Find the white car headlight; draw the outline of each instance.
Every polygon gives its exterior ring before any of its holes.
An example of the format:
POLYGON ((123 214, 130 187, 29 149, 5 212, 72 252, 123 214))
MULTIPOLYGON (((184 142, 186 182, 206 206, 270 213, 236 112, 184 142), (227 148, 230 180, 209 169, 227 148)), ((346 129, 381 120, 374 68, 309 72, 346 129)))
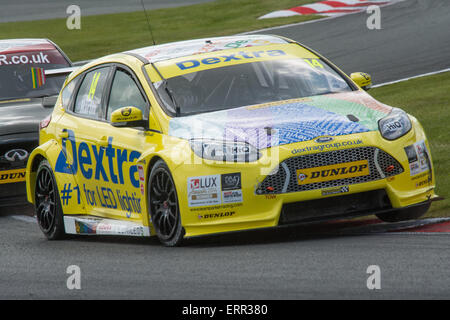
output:
POLYGON ((384 118, 379 121, 379 129, 383 137, 388 140, 394 140, 400 138, 411 130, 412 126, 411 122, 407 114, 402 109, 394 108, 391 113, 384 118))
POLYGON ((190 145, 194 153, 198 156, 205 159, 218 161, 231 162, 249 162, 256 161, 260 158, 260 154, 256 148, 248 143, 242 142, 198 139, 190 139, 190 145))

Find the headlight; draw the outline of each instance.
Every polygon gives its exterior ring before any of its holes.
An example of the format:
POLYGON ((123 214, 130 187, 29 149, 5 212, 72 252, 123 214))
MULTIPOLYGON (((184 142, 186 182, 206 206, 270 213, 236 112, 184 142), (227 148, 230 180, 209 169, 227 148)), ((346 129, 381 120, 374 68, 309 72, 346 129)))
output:
POLYGON ((384 118, 379 121, 379 129, 383 137, 388 140, 394 140, 404 135, 410 131, 412 126, 411 122, 408 116, 404 111, 400 109, 394 108, 390 114, 384 118))
POLYGON ((256 148, 249 144, 244 142, 238 142, 214 140, 192 139, 190 141, 190 145, 194 153, 199 157, 210 160, 232 162, 249 162, 256 161, 260 158, 260 154, 256 148))

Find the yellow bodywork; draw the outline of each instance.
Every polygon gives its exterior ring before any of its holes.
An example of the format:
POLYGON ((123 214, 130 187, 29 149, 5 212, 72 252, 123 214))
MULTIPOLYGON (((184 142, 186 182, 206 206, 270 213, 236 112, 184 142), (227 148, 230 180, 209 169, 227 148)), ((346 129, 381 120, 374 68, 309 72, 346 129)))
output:
MULTIPOLYGON (((305 150, 302 155, 321 152, 310 147, 321 146, 317 141, 306 141, 260 150, 261 156, 256 162, 243 163, 215 162, 202 159, 194 154, 188 141, 168 135, 171 117, 161 107, 148 80, 154 83, 160 81, 161 77, 152 66, 133 56, 126 54, 115 54, 91 62, 69 76, 64 87, 84 71, 103 64, 115 63, 127 66, 136 76, 147 96, 151 106, 149 117, 149 131, 127 128, 116 128, 109 123, 78 117, 66 111, 60 95, 53 112, 50 124, 40 131, 40 146, 33 151, 28 162, 26 178, 28 201, 34 203, 34 191, 37 168, 41 159, 47 159, 52 167, 56 168, 58 161, 65 164, 65 169, 76 174, 54 171, 65 217, 75 215, 90 216, 132 222, 150 228, 153 235, 147 202, 147 181, 151 167, 157 158, 164 160, 170 170, 176 185, 182 224, 188 237, 215 233, 274 226, 278 225, 283 204, 340 195, 323 196, 320 189, 292 193, 257 195, 255 191, 259 184, 278 163, 295 155, 295 150, 305 150), (241 172, 242 202, 204 206, 189 206, 188 194, 188 182, 191 177, 214 176, 241 172), (104 150, 102 157, 99 150, 104 150)), ((342 144, 337 150, 353 148, 345 141, 359 139, 364 147, 374 146, 387 152, 403 166, 404 172, 393 177, 369 182, 350 185, 349 194, 379 189, 385 189, 394 209, 427 201, 434 197, 435 180, 432 171, 425 174, 421 181, 411 177, 404 147, 424 140, 429 151, 429 145, 422 127, 414 117, 410 116, 412 127, 409 133, 394 141, 383 140, 379 130, 343 136, 335 136, 333 142, 342 144)), ((271 45, 263 50, 286 50, 288 54, 310 59, 319 59, 316 55, 301 47, 291 45, 271 45)), ((166 79, 184 72, 173 67, 175 61, 167 62, 163 61, 156 64, 166 79)), ((215 64, 202 64, 199 68, 204 69, 227 65, 224 61, 205 60, 215 64)), ((201 56, 202 59, 212 59, 218 55, 213 52, 201 56)), ((197 55, 177 59, 182 61, 199 59, 197 55)), ((237 53, 256 49, 240 48, 229 51, 237 53)), ((273 59, 267 55, 259 59, 273 59)), ((359 167, 365 163, 357 163, 359 167)))

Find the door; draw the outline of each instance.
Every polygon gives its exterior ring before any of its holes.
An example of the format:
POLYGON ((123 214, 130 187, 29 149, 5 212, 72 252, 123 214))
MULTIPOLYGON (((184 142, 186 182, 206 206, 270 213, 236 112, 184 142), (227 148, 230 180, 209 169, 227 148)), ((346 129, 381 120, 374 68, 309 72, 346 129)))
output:
POLYGON ((136 164, 143 151, 146 134, 145 128, 119 128, 112 126, 110 122, 112 113, 120 108, 132 106, 140 109, 146 120, 148 120, 149 110, 149 104, 141 85, 131 70, 123 66, 116 65, 113 70, 110 86, 105 97, 105 120, 99 124, 97 147, 104 150, 103 166, 109 179, 98 187, 99 201, 102 207, 107 207, 110 218, 123 219, 138 222, 143 221, 143 204, 144 200, 140 188, 139 174, 136 164))
MULTIPOLYGON (((104 208, 108 209, 109 203, 100 198, 102 185, 109 182, 108 169, 104 167, 105 148, 98 145, 101 138, 101 128, 104 123, 105 108, 104 103, 106 89, 111 77, 112 67, 108 65, 89 70, 78 78, 80 83, 69 105, 65 105, 66 111, 56 124, 56 135, 61 144, 63 151, 59 156, 55 168, 56 173, 74 174, 77 186, 65 185, 61 187, 74 195, 70 199, 62 202, 65 212, 70 212, 70 208, 74 207, 82 201, 85 205, 86 212, 91 214, 98 208, 104 208)), ((101 216, 108 212, 104 211, 101 216)))

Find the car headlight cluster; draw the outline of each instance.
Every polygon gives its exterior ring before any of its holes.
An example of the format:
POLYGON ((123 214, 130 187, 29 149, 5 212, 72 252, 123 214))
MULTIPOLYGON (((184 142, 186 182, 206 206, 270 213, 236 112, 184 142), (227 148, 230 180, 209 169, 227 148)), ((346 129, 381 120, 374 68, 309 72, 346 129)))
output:
POLYGON ((411 130, 412 126, 411 122, 406 112, 398 108, 394 108, 390 114, 384 118, 379 121, 379 129, 383 137, 388 140, 394 140, 399 138, 403 136, 411 130))
POLYGON ((194 153, 198 156, 205 159, 218 161, 231 162, 251 162, 256 161, 260 158, 260 154, 257 148, 245 142, 239 142, 215 140, 195 139, 190 140, 190 145, 194 153))

